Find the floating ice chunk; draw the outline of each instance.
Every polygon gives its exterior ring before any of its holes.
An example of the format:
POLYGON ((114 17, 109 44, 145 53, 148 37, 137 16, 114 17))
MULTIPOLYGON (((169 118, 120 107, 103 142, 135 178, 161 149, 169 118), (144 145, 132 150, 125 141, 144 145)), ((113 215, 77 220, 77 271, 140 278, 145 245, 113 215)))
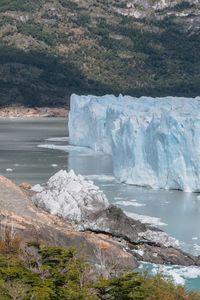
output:
POLYGON ((200 267, 192 266, 187 267, 181 266, 171 266, 151 264, 143 262, 142 261, 138 269, 148 269, 152 275, 156 275, 157 273, 161 273, 164 277, 169 278, 173 280, 175 284, 180 285, 185 285, 186 281, 186 280, 191 279, 199 278, 200 276, 200 267))
POLYGON ((87 147, 83 147, 68 145, 64 145, 46 144, 41 144, 37 146, 39 147, 37 148, 43 148, 55 150, 60 150, 66 152, 76 152, 81 154, 82 155, 93 155, 102 154, 102 152, 97 152, 87 147))
POLYGON ((110 175, 107 175, 102 174, 98 175, 84 175, 85 178, 91 180, 93 180, 104 181, 102 182, 107 181, 115 181, 115 177, 110 175))
POLYGON ((139 207, 146 206, 146 204, 140 203, 139 203, 135 200, 134 199, 130 201, 125 200, 123 201, 119 201, 115 202, 116 205, 125 206, 130 206, 139 207))
MULTIPOLYGON (((113 199, 118 200, 124 200, 125 202, 125 198, 121 197, 116 197, 113 199)), ((133 200, 131 201, 135 201, 137 200, 133 200)))
POLYGON ((56 142, 62 142, 69 141, 69 137, 53 137, 51 138, 44 139, 47 141, 56 142))
POLYGON ((192 240, 198 240, 198 237, 192 237, 192 240))
POLYGON ((69 124, 70 142, 75 145, 89 147, 95 150, 102 151, 112 156, 114 173, 119 180, 126 183, 141 186, 148 186, 156 189, 160 188, 167 189, 178 189, 189 192, 200 192, 200 98, 179 98, 175 97, 155 98, 147 97, 135 98, 127 96, 122 96, 116 97, 112 95, 108 95, 101 97, 91 96, 83 96, 71 95, 71 108, 69 118, 69 124))
POLYGON ((138 214, 130 212, 124 211, 126 215, 133 219, 141 221, 141 223, 145 223, 153 225, 162 226, 166 226, 167 224, 163 222, 162 222, 160 218, 154 217, 143 215, 138 214))
POLYGON ((12 168, 8 168, 7 167, 6 172, 13 172, 13 169, 12 168))
POLYGON ((196 252, 199 252, 199 256, 200 254, 200 245, 196 244, 194 244, 194 247, 193 247, 196 252))
POLYGON ((51 164, 52 167, 58 167, 58 164, 51 164))

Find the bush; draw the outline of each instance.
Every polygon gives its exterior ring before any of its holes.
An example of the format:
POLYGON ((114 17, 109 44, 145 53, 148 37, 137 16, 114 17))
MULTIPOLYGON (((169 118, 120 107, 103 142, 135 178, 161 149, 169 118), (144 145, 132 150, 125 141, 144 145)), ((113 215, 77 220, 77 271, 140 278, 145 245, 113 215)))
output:
POLYGON ((88 266, 83 258, 77 256, 74 248, 69 248, 53 247, 40 245, 35 247, 34 243, 31 243, 22 248, 20 254, 15 254, 12 252, 0 255, 0 295, 5 295, 4 299, 37 300, 53 300, 57 299, 70 300, 93 300, 97 299, 90 289, 83 277, 88 266))
POLYGON ((152 277, 145 274, 131 273, 121 277, 108 280, 101 280, 96 286, 100 299, 113 300, 160 300, 200 300, 200 294, 196 293, 187 293, 184 288, 179 286, 175 286, 171 281, 164 279, 159 275, 152 277))
POLYGON ((98 279, 97 273, 94 275, 95 270, 93 270, 93 278, 89 276, 91 267, 86 262, 84 258, 77 255, 75 248, 53 247, 31 242, 22 246, 18 252, 13 252, 12 248, 8 251, 4 252, 0 254, 0 300, 7 300, 15 299, 26 300, 99 300, 157 300, 200 300, 200 293, 187 293, 184 287, 176 286, 170 281, 165 279, 159 275, 151 277, 146 274, 133 273, 129 273, 119 277, 115 277, 109 280, 102 278, 98 279), (94 284, 94 277, 97 283, 94 284))

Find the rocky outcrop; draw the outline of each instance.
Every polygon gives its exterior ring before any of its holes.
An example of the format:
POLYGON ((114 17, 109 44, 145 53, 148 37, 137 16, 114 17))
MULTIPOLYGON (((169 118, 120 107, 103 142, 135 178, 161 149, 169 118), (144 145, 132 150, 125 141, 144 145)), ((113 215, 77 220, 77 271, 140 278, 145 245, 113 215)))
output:
POLYGON ((179 247, 178 241, 161 230, 133 219, 124 214, 122 210, 112 205, 109 205, 105 195, 90 181, 85 180, 81 175, 76 176, 73 171, 68 173, 61 170, 49 179, 46 185, 33 197, 33 201, 36 205, 45 210, 61 217, 68 222, 72 222, 75 229, 84 232, 92 232, 96 234, 104 234, 122 243, 126 247, 126 251, 132 251, 132 255, 138 259, 150 262, 163 264, 190 265, 200 265, 199 258, 183 252, 179 247))
POLYGON ((68 247, 71 246, 77 247, 77 250, 86 257, 89 262, 95 265, 101 265, 103 261, 108 271, 113 265, 117 263, 117 268, 120 273, 123 269, 131 270, 137 266, 137 261, 131 253, 124 251, 126 245, 119 241, 115 240, 110 236, 103 234, 97 234, 89 232, 79 232, 72 227, 70 223, 65 221, 58 217, 50 214, 36 207, 29 197, 35 193, 27 189, 24 185, 20 188, 12 182, 1 175, 0 178, 0 240, 3 228, 7 227, 11 228, 14 234, 18 236, 23 240, 28 241, 40 241, 38 242, 51 245, 68 247))
POLYGON ((198 20, 199 15, 200 17, 200 5, 199 1, 193 0, 148 0, 134 0, 126 1, 122 1, 121 7, 117 9, 117 12, 123 15, 133 17, 137 19, 151 18, 155 18, 159 20, 169 17, 174 17, 178 20, 184 20, 186 24, 185 25, 191 26, 195 28, 195 23, 194 19, 198 20))
POLYGON ((80 175, 76 176, 72 169, 68 174, 65 170, 61 170, 49 179, 45 187, 38 193, 33 197, 33 201, 35 205, 55 215, 61 216, 63 219, 67 220, 76 224, 80 224, 86 220, 91 214, 100 212, 105 209, 109 206, 108 200, 102 191, 100 191, 98 187, 94 185, 92 181, 86 180, 80 175))
POLYGON ((139 261, 152 262, 157 264, 176 265, 188 266, 195 265, 200 266, 199 258, 184 252, 179 249, 177 249, 173 247, 166 247, 160 246, 153 244, 144 243, 142 244, 135 245, 129 244, 130 250, 131 248, 134 253, 134 257, 139 261))

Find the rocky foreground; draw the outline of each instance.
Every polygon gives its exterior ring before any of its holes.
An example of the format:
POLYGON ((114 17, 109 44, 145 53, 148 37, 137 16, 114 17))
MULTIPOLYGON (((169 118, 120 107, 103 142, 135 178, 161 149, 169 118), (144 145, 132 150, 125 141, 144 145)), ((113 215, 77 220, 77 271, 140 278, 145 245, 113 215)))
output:
POLYGON ((76 247, 81 255, 82 254, 86 257, 88 261, 94 264, 101 264, 103 259, 105 264, 117 264, 118 270, 131 269, 137 266, 137 262, 133 255, 127 251, 125 251, 125 245, 122 241, 114 240, 111 235, 101 234, 97 234, 90 232, 78 232, 71 224, 56 216, 48 213, 34 205, 31 200, 33 193, 30 189, 32 187, 28 184, 23 184, 19 187, 5 177, 0 176, 0 222, 1 220, 0 232, 6 227, 12 227, 14 233, 26 241, 35 241, 51 245, 67 247, 72 246, 76 247), (104 248, 104 257, 102 259, 101 251, 104 248))
POLYGON ((111 270, 114 266, 118 271, 131 270, 138 266, 138 261, 145 261, 163 264, 190 265, 200 266, 200 258, 188 254, 179 249, 177 241, 162 231, 148 225, 132 219, 126 216, 119 208, 109 205, 103 193, 91 182, 89 182, 86 190, 85 185, 86 180, 81 176, 76 176, 73 172, 69 173, 61 171, 52 177, 44 187, 36 188, 39 192, 32 191, 28 184, 22 184, 20 188, 4 177, 0 176, 0 211, 1 229, 8 226, 12 227, 14 232, 26 241, 34 240, 52 245, 63 246, 73 246, 77 247, 80 253, 85 255, 89 262, 96 265, 105 265, 107 270, 111 270), (53 216, 51 204, 56 201, 57 205, 54 209, 53 216), (68 202, 68 208, 64 211, 64 207, 68 202), (75 193, 79 193, 79 198, 75 197, 75 193), (62 211, 65 212, 65 217, 62 216, 62 211), (72 211, 75 213, 67 215, 67 210, 70 214, 72 211), (66 190, 65 194, 62 193, 63 189, 66 190), (31 201, 32 196, 34 203, 31 201), (91 200, 95 199, 96 203, 91 200), (47 203, 51 203, 49 207, 47 203))
POLYGON ((90 181, 86 180, 83 176, 77 175, 72 171, 68 172, 61 170, 49 179, 45 186, 37 186, 33 189, 37 192, 32 199, 36 206, 60 217, 71 224, 75 230, 83 232, 92 232, 96 234, 104 234, 118 241, 124 245, 124 251, 131 254, 136 260, 145 261, 162 264, 172 264, 189 266, 190 265, 200 265, 200 258, 184 253, 179 247, 179 243, 175 238, 171 237, 161 230, 148 224, 143 224, 139 221, 128 217, 123 211, 115 206, 109 204, 107 198, 101 190, 90 181))

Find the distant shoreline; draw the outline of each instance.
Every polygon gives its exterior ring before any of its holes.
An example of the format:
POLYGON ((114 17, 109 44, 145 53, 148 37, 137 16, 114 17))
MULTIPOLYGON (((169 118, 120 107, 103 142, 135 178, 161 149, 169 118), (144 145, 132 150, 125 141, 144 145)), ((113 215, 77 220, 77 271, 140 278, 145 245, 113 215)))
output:
POLYGON ((21 118, 25 117, 29 118, 38 117, 67 117, 69 111, 67 107, 59 107, 55 108, 47 107, 32 107, 16 106, 12 106, 10 107, 0 107, 0 118, 21 118))

